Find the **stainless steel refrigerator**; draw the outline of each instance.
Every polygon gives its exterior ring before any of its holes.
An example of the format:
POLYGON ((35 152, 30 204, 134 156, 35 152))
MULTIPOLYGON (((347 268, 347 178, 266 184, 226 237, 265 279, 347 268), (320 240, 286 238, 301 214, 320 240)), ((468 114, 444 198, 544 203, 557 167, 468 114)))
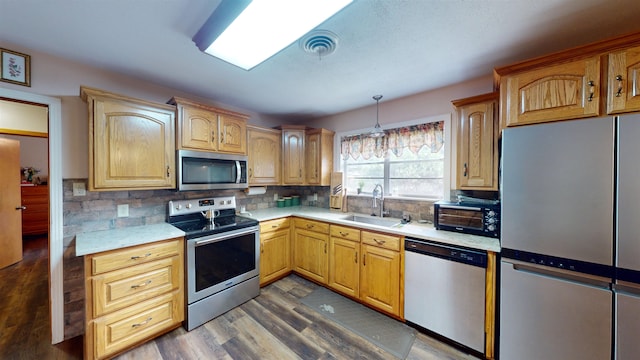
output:
POLYGON ((640 115, 627 115, 619 117, 584 119, 506 129, 503 133, 501 190, 502 216, 500 286, 499 358, 504 360, 551 359, 634 359, 640 352, 640 342, 637 338, 640 326, 640 115))

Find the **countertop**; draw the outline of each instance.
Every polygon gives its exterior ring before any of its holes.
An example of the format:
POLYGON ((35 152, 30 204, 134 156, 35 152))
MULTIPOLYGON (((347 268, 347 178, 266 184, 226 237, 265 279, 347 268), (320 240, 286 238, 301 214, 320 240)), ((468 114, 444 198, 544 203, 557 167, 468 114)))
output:
POLYGON ((185 236, 184 232, 166 223, 121 228, 117 229, 80 233, 76 234, 76 256, 80 256, 112 250, 175 238, 185 236))
MULTIPOLYGON (((432 224, 424 224, 412 222, 408 224, 400 224, 400 219, 384 218, 386 220, 397 220, 396 225, 390 227, 351 221, 344 218, 355 213, 345 213, 338 210, 304 206, 295 207, 271 208, 251 211, 240 215, 262 221, 270 220, 284 217, 293 216, 337 224, 410 237, 447 244, 494 252, 500 252, 499 239, 453 232, 436 230, 432 224)), ((76 256, 82 256, 122 248, 184 236, 184 232, 166 223, 156 224, 82 233, 76 234, 76 256)), ((370 215, 361 214, 354 214, 364 217, 370 217, 370 215)))
POLYGON ((341 225, 349 226, 400 235, 446 244, 462 246, 482 250, 496 252, 500 252, 500 246, 499 239, 493 238, 446 231, 436 230, 432 224, 424 224, 413 222, 406 224, 399 224, 401 219, 383 218, 388 219, 397 220, 398 225, 390 227, 351 221, 343 219, 350 215, 357 215, 365 217, 372 217, 368 215, 321 208, 304 206, 296 206, 294 207, 272 208, 256 210, 246 213, 242 213, 239 215, 262 221, 291 216, 295 216, 308 219, 329 222, 341 225))

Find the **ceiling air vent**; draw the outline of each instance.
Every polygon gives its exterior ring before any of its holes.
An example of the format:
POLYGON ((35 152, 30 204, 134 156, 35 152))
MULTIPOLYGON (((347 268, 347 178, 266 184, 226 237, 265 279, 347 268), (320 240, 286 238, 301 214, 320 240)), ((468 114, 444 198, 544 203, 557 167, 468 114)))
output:
POLYGON ((336 34, 326 30, 315 30, 310 32, 299 40, 300 47, 306 52, 312 55, 320 57, 320 58, 332 54, 336 50, 338 42, 338 38, 336 34))

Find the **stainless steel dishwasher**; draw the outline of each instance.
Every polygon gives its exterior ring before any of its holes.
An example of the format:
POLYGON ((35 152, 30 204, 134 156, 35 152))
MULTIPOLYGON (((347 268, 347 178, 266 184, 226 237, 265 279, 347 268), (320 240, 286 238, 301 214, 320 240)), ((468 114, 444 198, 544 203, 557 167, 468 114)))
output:
POLYGON ((484 354, 485 346, 485 278, 487 259, 486 252, 439 244, 423 240, 405 238, 405 319, 410 322, 484 354))

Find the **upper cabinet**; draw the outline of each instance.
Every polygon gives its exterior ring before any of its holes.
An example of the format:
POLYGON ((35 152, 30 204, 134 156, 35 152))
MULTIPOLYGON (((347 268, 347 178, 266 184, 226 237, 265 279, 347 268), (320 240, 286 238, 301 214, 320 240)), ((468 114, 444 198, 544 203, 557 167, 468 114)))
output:
POLYGON ((500 113, 501 127, 523 125, 562 120, 575 119, 630 112, 640 112, 640 32, 601 41, 494 69, 494 88, 500 91, 500 113))
POLYGON ((94 191, 138 189, 160 189, 175 188, 175 144, 174 139, 175 107, 164 104, 159 104, 81 86, 81 98, 88 103, 89 117, 89 189, 94 191))
POLYGON ((247 125, 248 149, 248 179, 249 185, 279 185, 281 182, 281 151, 282 147, 281 142, 281 130, 263 128, 251 125, 247 125))
POLYGON ((497 119, 498 93, 490 93, 469 98, 452 101, 457 110, 457 134, 456 189, 467 190, 498 190, 498 135, 499 127, 497 119))
POLYGON ((304 166, 305 156, 305 126, 295 126, 282 126, 282 142, 283 168, 282 172, 283 176, 282 181, 282 185, 301 185, 305 183, 305 170, 304 166))
POLYGON ((608 59, 608 78, 607 103, 607 112, 610 114, 636 111, 640 111, 640 46, 610 53, 608 59))
POLYGON ((306 158, 305 163, 306 183, 310 185, 329 186, 331 183, 331 173, 333 169, 333 150, 334 132, 326 129, 312 129, 306 131, 305 148, 305 154, 306 158))
POLYGON ((246 124, 248 116, 203 104, 197 103, 187 99, 175 97, 168 103, 176 105, 177 117, 177 134, 176 141, 178 149, 199 150, 247 155, 246 134, 246 124))
POLYGON ((596 116, 600 115, 600 102, 599 89, 601 84, 600 77, 600 56, 595 56, 589 58, 505 76, 500 79, 501 103, 501 113, 503 124, 510 126, 596 116))

